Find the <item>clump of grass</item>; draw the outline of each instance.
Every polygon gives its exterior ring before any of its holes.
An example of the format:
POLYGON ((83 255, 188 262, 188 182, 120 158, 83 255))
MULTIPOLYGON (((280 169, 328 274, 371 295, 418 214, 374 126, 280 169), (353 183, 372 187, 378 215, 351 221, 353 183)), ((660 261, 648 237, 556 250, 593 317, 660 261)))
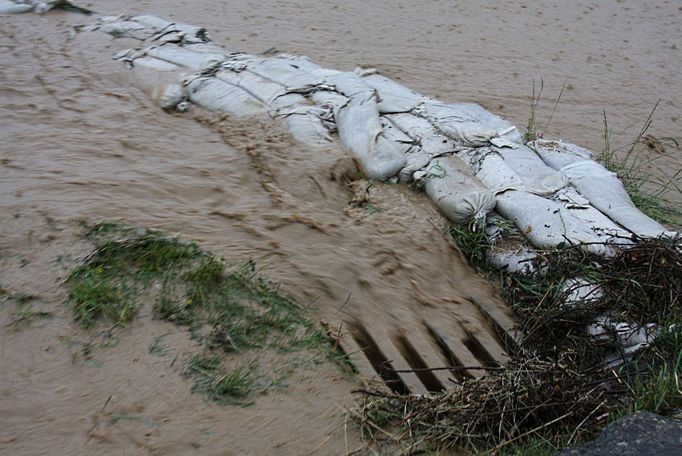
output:
POLYGON ((167 355, 171 350, 168 346, 164 344, 163 339, 167 336, 171 334, 169 333, 163 334, 156 337, 154 339, 148 348, 149 353, 155 355, 163 357, 167 355))
POLYGON ((34 320, 50 318, 53 316, 52 313, 46 311, 23 308, 13 313, 11 322, 8 325, 9 327, 18 328, 22 326, 29 326, 34 320))
POLYGON ((487 265, 486 255, 491 246, 490 241, 486 233, 485 229, 476 229, 472 226, 460 225, 452 224, 449 229, 449 233, 471 265, 481 269, 486 269, 487 265))
POLYGON ((537 117, 537 110, 541 100, 544 87, 544 83, 543 79, 540 79, 540 84, 536 93, 536 84, 533 80, 532 88, 532 92, 530 100, 530 113, 524 138, 526 142, 531 142, 543 137, 544 133, 549 126, 559 104, 566 86, 566 81, 562 86, 560 91, 554 103, 553 109, 544 125, 539 125, 537 117))
MULTIPOLYGON (((218 378, 207 374, 218 369, 219 353, 240 353, 251 350, 273 350, 277 352, 309 350, 323 358, 332 356, 326 334, 308 318, 307 310, 278 292, 277 287, 257 275, 255 264, 251 261, 231 268, 221 259, 202 250, 195 244, 151 230, 141 230, 115 224, 107 223, 94 226, 86 234, 97 246, 68 277, 69 300, 76 322, 89 329, 102 320, 120 326, 133 321, 144 303, 151 302, 151 312, 154 317, 188 328, 196 339, 207 344, 208 349, 217 351, 214 358, 196 358, 190 364, 190 370, 201 378, 202 387, 216 400, 229 396, 239 396, 238 382, 257 375, 255 370, 237 369, 218 378)), ((149 348, 150 352, 164 354, 164 349, 158 337, 149 348)), ((246 395, 250 390, 241 388, 246 395)))
POLYGON ((629 389, 628 400, 626 406, 617 411, 617 415, 643 410, 666 415, 679 413, 682 408, 682 325, 679 317, 675 320, 663 326, 661 333, 657 336, 651 347, 646 350, 631 363, 620 370, 619 374, 629 389))
POLYGON ((682 176, 682 169, 678 170, 670 177, 666 179, 659 176, 667 174, 661 169, 656 167, 656 161, 668 154, 667 149, 672 148, 679 151, 679 143, 673 138, 657 138, 647 133, 653 122, 653 117, 660 101, 655 105, 634 140, 620 147, 614 148, 612 131, 608 124, 605 110, 603 120, 604 124, 603 149, 597 158, 610 171, 615 172, 623 183, 634 204, 644 213, 650 217, 660 222, 676 225, 682 224, 682 212, 677 205, 668 199, 671 193, 682 197, 682 189, 680 185, 680 176, 682 176), (643 151, 647 149, 657 152, 651 157, 646 157, 643 151), (656 175, 646 170, 650 167, 657 169, 656 175), (656 188, 650 192, 647 187, 656 188))
POLYGON ((18 305, 23 305, 35 300, 38 299, 38 296, 29 293, 19 292, 13 292, 4 288, 0 287, 0 293, 1 301, 12 301, 18 305))
POLYGON ((254 404, 250 397, 255 391, 260 389, 258 383, 261 379, 256 373, 257 365, 253 361, 241 364, 230 370, 225 370, 220 357, 215 355, 210 356, 199 354, 191 358, 186 366, 185 373, 194 379, 193 392, 204 394, 208 399, 219 403, 240 405, 244 406, 254 404))

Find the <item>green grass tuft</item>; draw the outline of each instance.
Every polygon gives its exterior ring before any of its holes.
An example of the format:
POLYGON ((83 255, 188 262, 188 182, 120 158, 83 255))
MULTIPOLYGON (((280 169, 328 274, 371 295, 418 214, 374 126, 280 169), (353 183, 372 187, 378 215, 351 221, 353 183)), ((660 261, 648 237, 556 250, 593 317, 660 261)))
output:
MULTIPOLYGON (((264 374, 258 372, 254 363, 223 372, 219 353, 232 354, 255 350, 268 350, 283 353, 305 350, 311 351, 310 362, 335 356, 325 332, 313 324, 304 308, 278 292, 277 287, 257 275, 254 263, 250 261, 235 267, 228 267, 223 260, 202 250, 195 244, 151 230, 139 230, 107 222, 88 229, 87 235, 96 245, 94 252, 72 271, 66 281, 69 288, 69 301, 75 320, 88 329, 103 321, 119 326, 132 322, 143 306, 149 303, 153 317, 188 328, 194 337, 213 351, 212 357, 195 357, 189 362, 188 371, 197 380, 197 387, 219 402, 230 402, 223 399, 249 395, 252 390, 247 384, 265 380, 264 374)), ((165 349, 158 337, 149 347, 150 353, 165 355, 165 349)))
POLYGON ((667 174, 661 169, 656 167, 656 160, 667 155, 670 148, 679 151, 679 143, 673 138, 657 138, 647 133, 653 121, 653 117, 659 103, 657 102, 634 140, 618 148, 613 148, 613 136, 604 111, 604 132, 603 136, 604 144, 603 149, 597 158, 610 171, 615 172, 623 183, 635 206, 648 216, 660 222, 675 225, 682 223, 682 211, 677 204, 669 200, 670 197, 679 199, 682 194, 680 183, 681 169, 669 178, 665 179, 656 176, 667 174), (648 159, 642 152, 648 148, 656 152, 648 159), (656 172, 648 172, 647 168, 654 168, 656 172))
POLYGON ((230 370, 225 370, 220 356, 198 354, 191 358, 186 366, 185 373, 194 379, 193 392, 203 393, 208 399, 219 403, 240 405, 244 406, 254 404, 249 397, 260 388, 258 384, 260 377, 256 374, 257 366, 253 361, 241 364, 230 370))

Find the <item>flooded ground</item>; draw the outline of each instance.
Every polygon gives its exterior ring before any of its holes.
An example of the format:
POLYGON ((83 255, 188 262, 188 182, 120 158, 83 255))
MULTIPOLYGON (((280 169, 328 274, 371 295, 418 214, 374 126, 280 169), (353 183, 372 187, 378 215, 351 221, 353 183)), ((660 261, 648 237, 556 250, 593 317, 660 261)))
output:
MULTIPOLYGON (((81 239, 81 222, 113 220, 180 233, 233 262, 254 258, 265 276, 282 283, 283 289, 326 321, 361 321, 376 338, 389 340, 407 332, 416 341, 425 321, 457 324, 483 340, 493 340, 480 307, 506 318, 507 311, 492 287, 473 273, 443 232, 445 224, 428 199, 406 187, 369 183, 357 178, 352 161, 342 149, 312 150, 295 143, 278 123, 262 119, 223 119, 195 110, 185 114, 165 115, 133 81, 125 68, 109 59, 114 52, 136 44, 93 34, 69 41, 69 28, 89 19, 56 11, 47 15, 0 16, 0 137, 0 287, 38 296, 35 306, 54 315, 18 330, 4 328, 0 335, 0 449, 12 454, 314 454, 338 454, 362 448, 356 429, 344 421, 342 409, 353 401, 354 382, 329 363, 295 375, 287 391, 268 394, 249 408, 215 406, 190 393, 191 383, 182 377, 172 359, 152 355, 146 347, 166 332, 180 362, 198 347, 182 331, 146 316, 117 335, 118 345, 99 349, 88 361, 72 355, 96 335, 79 331, 70 321, 62 279, 89 247, 81 239)), ((454 4, 447 2, 347 2, 337 5, 302 2, 208 0, 181 4, 169 1, 94 1, 84 5, 104 14, 151 12, 208 28, 216 42, 228 49, 259 53, 273 47, 339 70, 368 65, 420 92, 449 101, 474 101, 524 127, 533 80, 544 79, 545 94, 555 96, 565 81, 566 89, 548 133, 600 150, 605 108, 614 134, 645 120, 656 101, 661 100, 650 132, 664 136, 677 135, 680 128, 680 66, 680 11, 677 2, 543 2, 542 6, 525 2, 454 4)), ((657 160, 669 176, 682 166, 680 155, 657 160)), ((0 302, 1 322, 6 326, 12 317, 14 303, 0 302)), ((553 105, 548 98, 537 115, 545 121, 553 105)), ((637 133, 638 125, 615 138, 625 143, 637 133)))

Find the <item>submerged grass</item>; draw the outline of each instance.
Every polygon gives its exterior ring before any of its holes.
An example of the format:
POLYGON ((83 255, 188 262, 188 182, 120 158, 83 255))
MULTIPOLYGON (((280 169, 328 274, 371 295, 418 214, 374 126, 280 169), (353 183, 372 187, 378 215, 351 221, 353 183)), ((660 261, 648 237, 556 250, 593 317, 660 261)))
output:
POLYGON ((220 403, 246 406, 253 404, 252 396, 254 392, 264 392, 268 388, 258 384, 262 382, 263 377, 257 373, 258 367, 254 361, 243 363, 233 368, 226 370, 220 357, 216 355, 210 355, 198 354, 191 358, 187 364, 185 374, 192 377, 194 381, 193 391, 203 394, 210 400, 220 403))
MULTIPOLYGON (((305 309, 279 293, 275 286, 257 275, 254 262, 250 262, 231 268, 221 259, 202 250, 195 244, 151 230, 143 230, 107 223, 94 226, 87 231, 87 236, 95 242, 96 248, 65 280, 69 288, 69 302, 75 318, 83 327, 90 328, 102 320, 118 326, 133 322, 143 305, 150 303, 153 318, 169 321, 189 329, 195 338, 205 343, 214 355, 194 357, 188 365, 187 373, 195 378, 197 391, 201 391, 217 402, 229 403, 228 397, 236 398, 241 405, 250 401, 240 399, 254 391, 247 384, 266 377, 257 368, 244 366, 225 371, 219 356, 260 349, 281 352, 308 350, 318 354, 311 357, 316 362, 332 355, 326 334, 312 323, 305 309)), ((161 341, 156 339, 149 349, 151 353, 164 354, 161 341)))

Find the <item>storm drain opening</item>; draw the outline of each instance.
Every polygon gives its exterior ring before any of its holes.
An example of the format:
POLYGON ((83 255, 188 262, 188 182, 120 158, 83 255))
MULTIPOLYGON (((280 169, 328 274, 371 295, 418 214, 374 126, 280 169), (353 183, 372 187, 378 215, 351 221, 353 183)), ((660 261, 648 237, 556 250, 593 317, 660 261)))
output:
POLYGON ((418 352, 404 335, 405 334, 401 334, 395 338, 394 342, 399 351, 414 371, 419 379, 430 392, 441 392, 450 385, 443 385, 431 369, 432 368, 441 368, 441 366, 428 366, 424 361, 418 352))
POLYGON ((349 325, 351 329, 351 334, 353 338, 362 350, 364 354, 378 374, 390 389, 398 394, 410 394, 410 391, 393 368, 390 362, 380 349, 377 344, 364 326, 360 321, 354 321, 349 325))
POLYGON ((463 343, 465 346, 476 358, 484 367, 498 367, 499 365, 498 361, 494 358, 477 338, 465 328, 465 332, 467 336, 463 341, 463 343))
POLYGON ((460 383, 465 380, 473 377, 448 344, 443 335, 433 326, 426 322, 424 323, 429 333, 436 342, 444 357, 448 360, 451 367, 450 372, 456 381, 460 383))
POLYGON ((520 334, 517 330, 511 330, 505 329, 501 323, 496 319, 475 299, 471 299, 470 301, 476 308, 483 319, 489 326, 489 333, 494 336, 496 340, 507 353, 515 353, 518 349, 521 341, 520 334))

